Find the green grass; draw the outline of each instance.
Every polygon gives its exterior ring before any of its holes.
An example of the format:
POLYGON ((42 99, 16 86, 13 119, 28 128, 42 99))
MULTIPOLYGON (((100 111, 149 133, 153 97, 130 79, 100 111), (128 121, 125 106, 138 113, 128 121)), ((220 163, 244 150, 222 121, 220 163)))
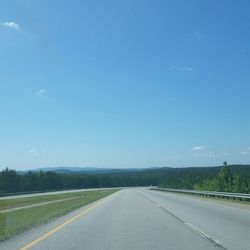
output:
POLYGON ((54 218, 61 216, 71 211, 81 207, 106 196, 117 191, 118 190, 99 190, 97 191, 88 191, 76 193, 71 193, 56 195, 43 196, 26 198, 22 198, 7 200, 0 200, 0 205, 1 209, 14 208, 12 207, 31 205, 42 202, 56 200, 65 199, 74 197, 76 199, 67 200, 57 203, 55 203, 39 206, 35 208, 27 208, 19 210, 4 213, 0 213, 0 242, 30 228, 48 222, 54 218))
POLYGON ((52 195, 45 195, 33 197, 22 198, 8 199, 4 200, 0 200, 0 210, 9 209, 17 207, 20 207, 45 202, 58 200, 72 198, 76 197, 76 198, 84 196, 84 194, 87 192, 73 192, 71 193, 60 194, 52 195))

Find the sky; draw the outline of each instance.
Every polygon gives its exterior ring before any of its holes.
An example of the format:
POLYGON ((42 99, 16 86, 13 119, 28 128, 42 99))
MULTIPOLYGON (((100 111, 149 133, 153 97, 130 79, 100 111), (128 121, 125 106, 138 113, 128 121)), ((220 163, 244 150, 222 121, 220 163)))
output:
POLYGON ((210 166, 220 165, 226 160, 230 164, 250 164, 250 0, 160 0, 156 1, 142 0, 97 0, 76 1, 62 0, 0 0, 0 169, 7 167, 19 170, 46 167, 64 166, 79 167, 103 167, 122 168, 210 166))

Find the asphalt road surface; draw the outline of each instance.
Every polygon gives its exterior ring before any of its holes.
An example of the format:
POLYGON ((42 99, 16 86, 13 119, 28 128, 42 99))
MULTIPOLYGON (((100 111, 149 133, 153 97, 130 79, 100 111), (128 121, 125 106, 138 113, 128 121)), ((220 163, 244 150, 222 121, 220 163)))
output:
POLYGON ((61 194, 70 193, 80 192, 91 191, 100 190, 117 189, 123 189, 124 187, 119 188, 119 187, 117 188, 96 188, 84 189, 80 189, 66 190, 60 191, 42 192, 38 193, 22 194, 12 195, 4 196, 0 197, 0 200, 16 199, 21 198, 26 198, 40 196, 61 194))
POLYGON ((155 191, 143 189, 125 189, 96 202, 70 213, 47 224, 33 229, 4 242, 0 243, 0 250, 20 249, 25 250, 31 249, 42 250, 71 250, 75 249, 106 250, 129 250, 184 249, 197 250, 215 249, 250 250, 250 212, 249 205, 235 206, 234 203, 202 198, 186 195, 155 191))

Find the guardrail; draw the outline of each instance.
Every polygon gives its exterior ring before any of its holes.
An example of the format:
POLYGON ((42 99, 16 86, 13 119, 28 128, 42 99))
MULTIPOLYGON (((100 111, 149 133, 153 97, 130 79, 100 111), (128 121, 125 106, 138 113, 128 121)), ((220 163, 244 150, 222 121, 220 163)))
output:
POLYGON ((187 194, 200 196, 211 197, 221 198, 235 200, 240 200, 249 201, 250 203, 250 194, 238 193, 217 192, 209 191, 198 191, 194 190, 176 189, 158 188, 151 188, 151 190, 161 191, 170 192, 187 194))

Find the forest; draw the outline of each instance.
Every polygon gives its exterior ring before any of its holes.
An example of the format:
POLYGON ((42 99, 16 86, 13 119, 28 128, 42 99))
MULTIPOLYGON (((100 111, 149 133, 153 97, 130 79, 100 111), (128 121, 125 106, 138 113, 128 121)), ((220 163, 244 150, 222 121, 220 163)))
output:
POLYGON ((135 171, 135 169, 122 172, 118 171, 113 171, 109 173, 79 173, 75 174, 69 173, 63 174, 50 171, 32 171, 21 173, 13 169, 6 168, 0 172, 0 194, 23 192, 43 191, 85 188, 121 187, 144 186, 158 186, 168 188, 187 189, 231 192, 250 193, 250 165, 229 165, 225 161, 222 166, 214 167, 202 167, 174 168, 164 167, 160 168, 146 169, 135 171))

